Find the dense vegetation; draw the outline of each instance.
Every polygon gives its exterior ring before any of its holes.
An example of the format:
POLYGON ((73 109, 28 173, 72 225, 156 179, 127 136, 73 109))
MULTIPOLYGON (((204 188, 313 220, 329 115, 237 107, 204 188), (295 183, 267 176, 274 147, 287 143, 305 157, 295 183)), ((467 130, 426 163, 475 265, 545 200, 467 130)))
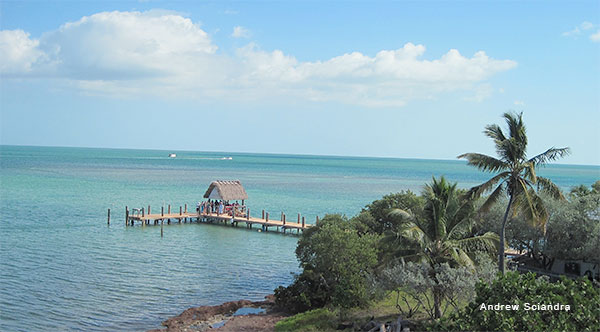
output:
POLYGON ((553 283, 543 278, 536 279, 535 275, 531 273, 524 275, 513 272, 497 279, 491 284, 481 282, 477 286, 477 295, 476 299, 458 312, 451 316, 433 324, 430 328, 435 331, 597 331, 600 326, 600 289, 593 286, 589 280, 581 279, 575 281, 564 278, 557 282, 553 283), (482 309, 482 305, 519 305, 519 310, 490 310, 482 309))
POLYGON ((545 322, 541 330, 585 330, 591 324, 598 324, 598 289, 588 282, 563 280, 555 283, 510 273, 504 276, 504 245, 525 252, 543 268, 549 268, 555 259, 597 261, 600 256, 600 180, 589 187, 577 186, 566 196, 550 180, 536 175, 536 167, 567 154, 569 150, 552 148, 532 158, 526 159, 527 138, 521 114, 505 113, 509 131, 506 137, 498 125, 486 126, 485 134, 494 140, 500 158, 471 153, 462 155, 470 164, 496 174, 490 180, 469 190, 461 190, 444 178, 433 178, 420 195, 407 190, 387 195, 369 204, 356 216, 327 215, 319 223, 302 234, 296 252, 302 271, 290 286, 275 289, 276 303, 283 309, 293 313, 308 312, 283 321, 278 328, 283 329, 314 323, 314 330, 333 329, 336 324, 329 321, 336 314, 367 307, 391 298, 401 317, 433 322, 433 328, 464 330, 511 330, 530 329, 529 325, 545 322), (524 302, 539 303, 546 301, 571 305, 572 311, 566 314, 561 312, 519 315, 520 311, 510 313, 491 311, 480 312, 475 306, 483 301, 489 303, 524 302), (557 322, 546 321, 555 316, 557 322), (500 262, 495 269, 494 260, 500 262))

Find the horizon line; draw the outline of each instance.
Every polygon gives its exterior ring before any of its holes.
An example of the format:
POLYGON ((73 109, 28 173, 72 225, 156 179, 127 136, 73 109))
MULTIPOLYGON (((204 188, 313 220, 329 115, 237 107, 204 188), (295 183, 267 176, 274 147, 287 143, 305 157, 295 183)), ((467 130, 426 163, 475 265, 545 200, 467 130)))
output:
MULTIPOLYGON (((371 156, 360 156, 328 154, 288 153, 290 152, 260 152, 232 151, 198 150, 174 149, 167 150, 162 148, 143 148, 121 147, 109 147, 87 146, 74 146, 52 145, 41 145, 19 144, 4 144, 0 143, 0 146, 29 147, 67 148, 99 149, 130 150, 149 150, 171 152, 193 152, 224 153, 247 154, 285 155, 296 156, 319 157, 337 157, 356 158, 389 159, 424 160, 437 161, 462 161, 466 162, 466 160, 455 158, 456 159, 434 158, 410 157, 371 156)), ((553 165, 576 166, 581 166, 600 167, 600 164, 571 164, 556 162, 555 163, 542 165, 543 166, 553 165)))

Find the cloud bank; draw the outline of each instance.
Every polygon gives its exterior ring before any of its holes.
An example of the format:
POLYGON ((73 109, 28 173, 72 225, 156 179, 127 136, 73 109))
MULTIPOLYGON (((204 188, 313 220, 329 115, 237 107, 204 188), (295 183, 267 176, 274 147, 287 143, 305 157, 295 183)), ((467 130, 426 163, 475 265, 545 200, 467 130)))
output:
MULTIPOLYGON (((493 59, 481 50, 470 57, 463 56, 458 50, 452 49, 438 59, 424 59, 426 46, 407 43, 397 50, 380 50, 374 57, 357 52, 340 55, 326 60, 300 62, 295 57, 279 50, 265 51, 252 42, 231 54, 223 54, 208 34, 197 24, 179 14, 152 11, 148 12, 99 12, 62 25, 59 29, 45 33, 38 39, 33 39, 27 32, 20 30, 0 30, 0 73, 4 78, 59 79, 86 92, 114 96, 162 95, 166 97, 211 98, 235 98, 239 100, 248 100, 278 97, 318 101, 333 101, 373 107, 384 106, 401 106, 413 99, 435 98, 439 93, 460 92, 474 95, 473 100, 480 101, 492 93, 488 79, 496 74, 513 68, 517 65, 515 61, 493 59)), ((233 31, 232 37, 250 37, 249 31, 237 25, 233 31)))

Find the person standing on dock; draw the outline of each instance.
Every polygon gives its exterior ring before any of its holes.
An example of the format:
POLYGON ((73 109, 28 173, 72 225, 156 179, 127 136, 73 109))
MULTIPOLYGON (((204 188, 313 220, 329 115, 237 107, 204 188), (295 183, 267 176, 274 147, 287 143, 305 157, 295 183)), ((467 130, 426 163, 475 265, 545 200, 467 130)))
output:
POLYGON ((218 210, 219 212, 217 213, 222 214, 223 212, 224 206, 223 201, 220 201, 219 203, 218 210))

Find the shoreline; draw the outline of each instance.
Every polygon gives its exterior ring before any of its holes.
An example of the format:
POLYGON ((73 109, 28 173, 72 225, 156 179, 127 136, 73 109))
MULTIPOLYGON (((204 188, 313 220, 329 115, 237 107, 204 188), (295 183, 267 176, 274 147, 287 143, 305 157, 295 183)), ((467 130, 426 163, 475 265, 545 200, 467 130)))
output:
POLYGON ((199 332, 208 331, 219 331, 223 332, 232 331, 274 331, 274 327, 276 323, 289 315, 275 309, 274 297, 272 294, 266 296, 264 301, 258 301, 242 300, 225 302, 219 305, 209 306, 201 306, 189 308, 185 310, 177 316, 171 317, 161 323, 162 327, 146 331, 148 332, 180 332, 195 331, 199 332), (240 308, 256 308, 264 309, 265 312, 234 315, 240 308))

